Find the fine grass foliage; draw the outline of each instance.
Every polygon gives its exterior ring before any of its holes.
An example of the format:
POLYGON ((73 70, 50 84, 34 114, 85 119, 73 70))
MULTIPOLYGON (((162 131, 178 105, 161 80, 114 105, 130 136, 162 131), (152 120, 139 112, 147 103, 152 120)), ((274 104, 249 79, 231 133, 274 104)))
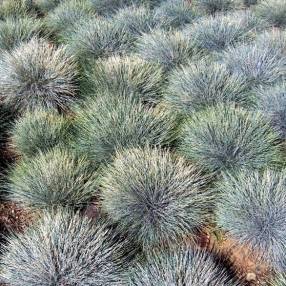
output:
POLYGON ((132 269, 129 274, 129 286, 153 286, 158 285, 163 286, 176 285, 181 286, 185 285, 200 286, 239 286, 240 284, 234 279, 232 274, 225 268, 222 262, 216 259, 214 255, 198 249, 194 249, 189 246, 184 245, 177 248, 163 251, 151 251, 146 260, 138 263, 132 269))
POLYGON ((154 16, 156 21, 158 21, 159 25, 163 28, 167 29, 174 28, 179 28, 185 25, 193 22, 198 16, 196 12, 194 10, 190 2, 183 0, 166 0, 168 1, 163 1, 161 5, 154 10, 154 16))
MULTIPOLYGON (((0 104, 0 147, 1 149, 4 145, 6 140, 7 135, 8 135, 11 124, 11 122, 13 118, 11 111, 5 106, 2 104, 0 104)), ((1 157, 1 153, 0 155, 1 157)))
POLYGON ((282 28, 286 27, 286 16, 285 18, 286 10, 286 0, 261 0, 255 8, 255 11, 257 15, 268 22, 272 25, 276 27, 282 27, 282 28))
POLYGON ((7 17, 14 17, 12 18, 22 17, 27 15, 31 15, 34 7, 33 1, 31 0, 2 0, 0 3, 0 19, 3 19, 7 17))
POLYGON ((0 21, 0 50, 11 50, 19 45, 24 42, 28 42, 30 40, 34 37, 41 35, 48 34, 44 32, 44 26, 42 21, 33 17, 29 17, 25 16, 20 18, 7 18, 4 20, 0 21))
POLYGON ((170 144, 174 138, 175 133, 175 129, 177 125, 175 116, 165 110, 157 108, 155 109, 144 106, 128 96, 122 97, 117 97, 108 93, 88 101, 82 107, 77 110, 77 115, 75 119, 75 127, 77 135, 74 145, 76 152, 86 155, 95 167, 100 163, 110 161, 116 150, 120 150, 126 148, 149 145, 153 146, 170 144))
POLYGON ((153 8, 158 5, 163 1, 161 0, 90 0, 94 8, 97 12, 99 15, 103 16, 107 16, 107 17, 118 12, 118 10, 126 8, 132 6, 139 6, 143 5, 149 8, 153 8))
POLYGON ((70 142, 72 135, 72 120, 53 112, 55 111, 39 109, 32 112, 28 112, 16 121, 11 133, 12 146, 15 151, 22 156, 28 157, 32 157, 40 153, 45 153, 57 146, 66 147, 70 142))
POLYGON ((238 74, 248 80, 250 85, 255 86, 272 84, 279 80, 285 78, 286 74, 286 59, 282 52, 280 48, 275 47, 275 45, 264 45, 260 43, 248 44, 244 43, 237 47, 236 48, 232 47, 223 54, 223 59, 232 73, 238 74))
POLYGON ((206 60, 201 60, 201 61, 184 66, 179 69, 175 69, 170 75, 165 99, 168 104, 173 109, 184 114, 189 114, 220 103, 234 103, 241 106, 248 106, 252 104, 252 100, 249 94, 246 80, 237 75, 231 73, 224 64, 214 62, 210 62, 206 60))
POLYGON ((34 0, 35 5, 42 13, 46 14, 50 11, 57 7, 61 2, 64 2, 61 0, 34 0))
POLYGON ((15 286, 36 286, 40 285, 44 286, 57 285, 90 285, 115 286, 122 285, 122 273, 128 263, 126 252, 127 245, 125 241, 116 237, 116 232, 108 227, 107 222, 99 221, 93 223, 88 219, 77 214, 73 214, 65 210, 50 214, 46 212, 39 222, 22 234, 11 236, 5 248, 5 254, 1 260, 1 276, 5 282, 15 286))
POLYGON ((257 102, 257 107, 263 114, 267 118, 269 118, 274 129, 276 129, 279 134, 281 138, 286 139, 286 83, 279 83, 275 85, 268 88, 262 88, 258 89, 254 92, 257 102))
POLYGON ((258 0, 243 0, 243 4, 247 7, 251 7, 252 5, 256 5, 258 2, 258 0))
POLYGON ((156 20, 151 10, 144 6, 129 6, 131 7, 124 8, 119 10, 112 19, 115 25, 123 29, 133 37, 137 37, 144 33, 148 33, 157 25, 156 20))
POLYGON ((94 8, 99 15, 102 15, 107 16, 113 13, 117 13, 115 12, 122 8, 123 8, 132 4, 132 0, 91 0, 91 2, 94 8))
POLYGON ((258 253, 264 259, 269 262, 275 267, 283 271, 286 269, 285 258, 286 212, 286 196, 285 191, 286 175, 285 170, 281 172, 266 170, 262 173, 254 171, 241 172, 235 176, 225 175, 224 179, 217 187, 220 194, 220 199, 218 203, 216 212, 218 225, 220 226, 239 242, 250 247, 258 253))
POLYGON ((238 3, 237 0, 194 0, 193 3, 193 4, 199 12, 202 12, 206 14, 214 14, 218 12, 224 12, 232 10, 236 8, 238 3))
POLYGON ((232 106, 224 105, 208 108, 200 112, 194 114, 191 118, 187 119, 182 128, 179 152, 184 155, 187 159, 197 162, 207 170, 212 171, 235 171, 242 168, 253 169, 258 169, 277 164, 281 162, 279 147, 279 137, 277 133, 272 130, 269 122, 265 119, 263 115, 257 112, 251 112, 240 109, 236 109, 232 106))
POLYGON ((70 0, 68 1, 64 1, 57 6, 54 10, 49 13, 45 19, 47 25, 53 32, 57 34, 57 36, 60 40, 65 38, 69 36, 69 31, 73 31, 75 26, 79 21, 83 21, 83 19, 88 19, 96 16, 94 11, 93 11, 91 3, 87 0, 70 0))
POLYGON ((92 59, 105 58, 114 55, 121 55, 126 53, 130 51, 132 44, 131 37, 129 33, 123 28, 118 26, 113 22, 105 19, 94 18, 83 22, 80 22, 69 36, 67 42, 69 45, 69 49, 71 53, 76 55, 82 62, 88 62, 92 59))
POLYGON ((261 29, 265 26, 262 21, 257 18, 254 14, 248 11, 238 11, 240 12, 235 12, 224 15, 218 14, 214 16, 206 16, 199 19, 192 25, 189 25, 184 31, 189 38, 191 38, 195 45, 198 49, 202 49, 208 52, 219 52, 225 49, 229 46, 235 46, 238 42, 245 41, 251 39, 256 35, 256 31, 261 29))
POLYGON ((155 104, 161 99, 165 82, 164 72, 159 64, 148 62, 136 56, 126 56, 122 57, 117 56, 96 62, 90 69, 86 70, 86 82, 85 84, 87 91, 97 93, 102 90, 110 90, 120 94, 129 94, 134 96, 145 103, 155 104))
POLYGON ((22 44, 10 52, 4 52, 0 57, 0 96, 5 103, 21 111, 32 109, 39 106, 63 109, 67 109, 69 104, 74 100, 76 89, 75 81, 77 73, 77 69, 75 61, 73 57, 68 55, 64 45, 58 48, 54 46, 46 41, 41 39, 33 38, 27 43, 22 44))
POLYGON ((275 279, 272 280, 270 284, 270 286, 285 286, 286 284, 286 278, 285 274, 278 274, 280 275, 276 275, 275 279))
POLYGON ((96 174, 90 171, 90 165, 84 158, 80 158, 68 151, 61 148, 55 148, 46 153, 41 153, 33 158, 25 158, 16 165, 11 171, 9 175, 9 181, 7 188, 9 195, 9 199, 15 202, 22 204, 27 207, 38 208, 40 209, 45 208, 49 209, 63 206, 80 207, 87 203, 97 194, 96 187, 96 174))
POLYGON ((267 30, 264 32, 258 35, 256 40, 255 42, 260 48, 264 49, 271 50, 275 53, 279 54, 279 53, 284 56, 286 55, 286 31, 285 31, 278 29, 270 29, 272 30, 267 30))
POLYGON ((200 170, 193 166, 188 166, 183 159, 173 157, 171 153, 157 149, 152 149, 148 147, 142 149, 130 149, 117 154, 113 162, 104 172, 103 178, 100 180, 101 190, 102 208, 123 232, 128 232, 130 236, 143 246, 143 249, 148 249, 155 245, 173 242, 184 236, 193 234, 201 227, 209 222, 210 216, 210 211, 213 206, 213 195, 211 191, 204 188, 207 183, 209 178, 205 177, 200 170))
POLYGON ((136 48, 137 54, 142 58, 148 61, 160 64, 167 71, 168 71, 175 67, 185 63, 193 56, 197 56, 194 50, 190 40, 185 37, 182 33, 178 31, 173 31, 155 30, 149 34, 145 34, 140 38, 138 40, 136 48))

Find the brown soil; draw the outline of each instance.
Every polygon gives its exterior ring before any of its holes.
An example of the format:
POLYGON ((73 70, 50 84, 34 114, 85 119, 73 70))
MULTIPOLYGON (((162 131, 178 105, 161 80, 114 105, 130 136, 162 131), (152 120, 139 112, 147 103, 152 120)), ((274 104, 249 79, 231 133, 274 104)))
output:
MULTIPOLYGON (((0 246, 2 244, 1 243, 5 243, 5 237, 11 232, 16 233, 20 233, 24 231, 34 220, 36 216, 31 212, 27 211, 20 207, 15 203, 11 202, 0 202, 0 246)), ((6 284, 2 284, 0 280, 0 286, 7 286, 6 284)))
POLYGON ((6 235, 10 232, 15 232, 20 233, 24 231, 33 221, 35 217, 33 213, 23 209, 15 203, 11 202, 1 202, 0 205, 0 236, 1 240, 3 240, 5 235, 6 235))
POLYGON ((214 251, 223 257, 229 260, 238 278, 242 281, 248 285, 266 285, 267 281, 271 275, 271 269, 266 263, 261 261, 256 254, 252 251, 246 246, 239 245, 237 242, 231 239, 224 236, 219 237, 219 238, 212 233, 208 231, 204 231, 197 236, 196 243, 200 247, 205 248, 209 250, 214 251))

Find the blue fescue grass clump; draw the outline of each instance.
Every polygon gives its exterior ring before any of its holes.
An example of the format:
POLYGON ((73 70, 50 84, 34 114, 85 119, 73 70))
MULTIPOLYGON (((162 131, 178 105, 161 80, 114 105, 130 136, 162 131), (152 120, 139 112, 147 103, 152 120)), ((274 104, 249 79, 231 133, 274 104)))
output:
POLYGON ((146 7, 153 8, 158 5, 163 1, 161 0, 91 0, 92 5, 99 15, 104 16, 109 16, 118 12, 118 10, 126 8, 132 6, 137 5, 135 6, 145 5, 146 7))
POLYGON ((178 28, 182 27, 182 26, 193 22, 198 16, 196 12, 194 10, 190 2, 183 0, 169 0, 168 1, 164 1, 161 5, 154 10, 155 18, 155 19, 159 24, 162 28, 170 29, 171 28, 178 28))
POLYGON ((65 39, 68 35, 69 31, 73 31, 75 25, 80 21, 95 17, 95 12, 92 8, 91 3, 87 0, 70 0, 68 1, 64 1, 53 10, 49 13, 45 19, 47 25, 53 32, 57 34, 57 38, 61 40, 65 39))
POLYGON ((160 64, 167 71, 168 71, 175 67, 185 63, 192 57, 197 56, 197 52, 193 48, 191 41, 182 33, 178 31, 172 31, 156 30, 148 34, 144 34, 141 38, 138 39, 136 50, 138 55, 144 59, 148 61, 160 64))
POLYGON ((212 171, 236 171, 241 168, 254 169, 266 168, 267 166, 281 163, 279 147, 277 144, 279 141, 279 135, 273 131, 269 123, 262 114, 254 112, 249 112, 241 109, 237 109, 232 106, 222 105, 209 108, 194 114, 191 118, 187 119, 182 128, 181 140, 179 150, 187 159, 197 162, 207 170, 212 171))
POLYGON ((129 286, 135 286, 158 285, 163 286, 178 285, 207 286, 240 286, 239 282, 235 280, 233 276, 215 256, 203 250, 198 249, 194 249, 189 246, 184 245, 169 250, 153 251, 149 253, 145 261, 138 262, 129 273, 129 286))
POLYGON ((4 19, 6 17, 13 17, 15 18, 33 14, 33 12, 34 4, 32 0, 2 0, 0 3, 0 19, 4 19))
POLYGON ((126 56, 122 57, 116 56, 118 57, 110 57, 105 60, 101 60, 92 65, 91 68, 86 70, 86 77, 85 88, 88 93, 97 93, 108 90, 112 91, 118 94, 127 94, 133 96, 144 103, 156 104, 161 99, 165 82, 165 77, 164 72, 160 65, 148 62, 136 56, 126 56))
POLYGON ((65 47, 56 47, 46 41, 41 39, 33 38, 27 43, 22 44, 11 51, 2 53, 0 59, 0 95, 5 104, 7 104, 15 109, 22 111, 33 109, 39 106, 61 109, 65 110, 73 100, 76 90, 76 86, 75 81, 77 73, 77 69, 75 61, 73 57, 68 55, 65 47))
POLYGON ((146 107, 128 95, 124 97, 106 93, 98 97, 87 102, 77 111, 77 115, 75 119, 75 128, 77 131, 77 137, 74 144, 75 150, 80 154, 85 154, 95 167, 100 163, 110 161, 116 150, 150 144, 151 146, 164 145, 170 144, 174 138, 175 130, 177 125, 175 116, 163 109, 146 107))
POLYGON ((71 53, 75 54, 82 62, 88 62, 92 59, 96 59, 100 58, 107 57, 114 55, 120 55, 125 54, 129 52, 133 44, 131 36, 124 28, 120 27, 111 21, 104 19, 95 18, 82 22, 80 22, 69 36, 67 40, 71 53))
POLYGON ((114 13, 120 9, 130 5, 132 4, 132 0, 91 0, 91 2, 94 8, 97 12, 98 14, 102 15, 107 16, 113 13, 114 13))
POLYGON ((248 106, 252 104, 252 100, 249 94, 247 81, 239 76, 231 73, 224 64, 216 62, 211 62, 207 60, 201 60, 201 61, 187 65, 173 71, 170 75, 167 90, 166 101, 171 108, 181 113, 189 115, 195 111, 199 111, 210 106, 216 105, 219 103, 234 103, 241 106, 248 106))
POLYGON ((216 212, 218 225, 227 232, 240 243, 247 245, 257 252, 264 259, 280 270, 285 271, 286 267, 285 259, 286 215, 286 196, 285 192, 286 176, 285 171, 279 172, 268 170, 263 171, 265 172, 250 171, 238 173, 234 176, 226 175, 224 179, 218 186, 218 190, 220 194, 220 199, 218 203, 216 212))
POLYGON ((150 32, 157 24, 152 11, 144 6, 132 6, 125 8, 121 9, 116 13, 112 19, 112 22, 117 26, 122 28, 133 37, 137 37, 144 33, 150 32))
POLYGON ((227 48, 227 47, 236 45, 239 42, 248 40, 252 39, 256 35, 256 31, 262 29, 265 25, 262 21, 257 18, 254 14, 248 11, 238 11, 240 12, 235 12, 224 15, 218 14, 214 16, 206 16, 199 19, 192 25, 189 25, 184 31, 189 38, 191 38, 195 45, 198 49, 202 49, 208 52, 219 52, 227 48))
POLYGON ((9 175, 9 182, 7 186, 7 190, 9 194, 9 199, 15 202, 22 204, 27 207, 38 208, 51 208, 64 206, 79 207, 85 205, 97 194, 96 187, 96 181, 97 175, 90 171, 90 166, 88 162, 85 158, 80 158, 68 151, 61 148, 54 148, 49 152, 40 154, 32 158, 25 158, 18 163, 11 171, 9 175))
POLYGON ((245 78, 252 86, 267 85, 272 84, 279 80, 285 78, 286 74, 286 59, 281 49, 272 45, 260 43, 246 44, 242 44, 239 46, 230 48, 227 52, 223 54, 223 59, 233 73, 238 74, 245 78))
POLYGON ((257 101, 257 107, 263 114, 267 118, 269 118, 274 129, 276 129, 279 134, 281 138, 286 139, 286 84, 282 82, 268 88, 261 88, 257 89, 254 93, 257 101))
POLYGON ((285 18, 286 10, 286 1, 284 0, 261 0, 255 8, 256 14, 260 17, 268 22, 272 25, 276 27, 286 27, 286 16, 285 18))
POLYGON ((47 13, 57 7, 62 1, 63 0, 34 0, 35 5, 41 12, 46 14, 47 13))
POLYGON ((264 32, 258 35, 256 40, 255 42, 260 48, 268 50, 273 51, 273 53, 277 53, 279 55, 285 56, 286 54, 286 32, 280 29, 270 29, 272 30, 267 30, 264 32))
POLYGON ((70 143, 72 136, 72 120, 56 113, 51 110, 47 110, 39 109, 32 112, 28 112, 16 121, 11 131, 11 135, 12 147, 19 155, 27 157, 32 157, 40 153, 44 153, 49 151, 56 146, 66 147, 70 143))
POLYGON ((201 227, 208 223, 211 217, 210 212, 213 206, 213 193, 205 188, 209 180, 200 170, 194 166, 188 166, 183 159, 174 157, 171 153, 157 149, 153 149, 148 148, 130 149, 121 153, 117 153, 113 163, 107 167, 100 181, 101 191, 102 208, 123 232, 127 232, 146 250, 155 245, 173 242, 186 235, 194 234, 201 227))
POLYGON ((44 30, 44 26, 42 21, 33 17, 23 16, 25 17, 13 18, 9 17, 4 20, 0 21, 0 50, 11 50, 19 45, 24 42, 28 42, 30 40, 34 37, 41 35, 41 36, 47 34, 44 30))
POLYGON ((128 255, 125 255, 128 246, 125 240, 119 238, 114 230, 109 228, 106 222, 100 221, 94 223, 85 217, 82 217, 78 214, 73 214, 66 210, 51 214, 45 213, 39 222, 25 232, 24 234, 14 235, 8 239, 4 254, 1 260, 1 272, 0 277, 6 282, 15 286, 36 286, 40 285, 44 286, 57 285, 90 285, 115 286, 122 285, 122 273, 128 265, 129 261, 128 255))
POLYGON ((202 12, 206 14, 214 14, 218 12, 224 12, 232 10, 236 8, 238 2, 235 0, 194 0, 193 3, 193 4, 199 12, 202 12))

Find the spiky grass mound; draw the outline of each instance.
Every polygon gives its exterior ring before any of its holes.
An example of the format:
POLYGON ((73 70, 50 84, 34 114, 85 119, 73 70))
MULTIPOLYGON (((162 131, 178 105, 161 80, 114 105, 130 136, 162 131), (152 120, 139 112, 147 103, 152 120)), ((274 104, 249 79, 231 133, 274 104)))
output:
POLYGON ((132 0, 91 0, 91 2, 94 8, 97 12, 98 14, 107 16, 111 14, 112 13, 114 13, 120 9, 130 5, 132 4, 132 0))
POLYGON ((1 276, 5 282, 15 286, 36 286, 40 285, 44 286, 57 285, 88 285, 117 286, 122 285, 122 273, 128 262, 127 258, 125 254, 127 246, 126 242, 117 238, 115 232, 108 227, 106 223, 102 222, 93 223, 86 218, 79 215, 64 211, 51 214, 46 213, 36 225, 23 234, 12 236, 5 247, 5 253, 1 260, 1 276))
POLYGON ((267 170, 262 173, 245 171, 234 176, 228 175, 224 179, 218 186, 218 190, 221 195, 220 201, 218 203, 216 212, 218 225, 220 226, 241 243, 249 246, 273 265, 285 271, 286 267, 285 259, 286 215, 286 196, 285 191, 286 175, 285 171, 280 173, 273 171, 267 170))
POLYGON ((192 7, 190 2, 183 0, 167 0, 169 1, 162 2, 162 3, 154 12, 156 21, 158 21, 158 22, 161 27, 169 29, 170 28, 178 28, 186 24, 192 23, 198 16, 192 7))
POLYGON ((87 19, 95 17, 95 13, 92 8, 92 6, 88 0, 70 0, 68 1, 64 1, 59 5, 55 9, 49 13, 45 19, 47 25, 53 32, 57 34, 57 37, 61 40, 65 39, 68 35, 69 31, 73 31, 75 26, 79 21, 83 21, 83 19, 87 19))
POLYGON ((100 163, 109 161, 117 149, 121 150, 125 148, 140 146, 144 146, 148 144, 152 146, 156 145, 167 145, 173 140, 176 124, 175 116, 163 110, 144 107, 142 104, 135 101, 127 95, 126 98, 118 97, 109 94, 105 94, 93 100, 88 101, 78 112, 75 122, 75 127, 77 130, 77 138, 75 144, 75 149, 81 154, 86 155, 89 160, 96 166, 100 163))
POLYGON ((197 162, 209 171, 233 171, 241 168, 254 169, 264 168, 267 166, 280 162, 280 153, 277 144, 279 137, 272 129, 262 114, 247 111, 229 106, 220 105, 206 109, 202 112, 196 113, 189 119, 185 123, 182 129, 182 138, 179 150, 186 158, 197 162))
POLYGON ((44 33, 44 27, 42 21, 38 19, 30 17, 23 17, 19 18, 7 18, 0 22, 0 50, 10 50, 18 46, 23 42, 27 42, 34 37, 44 33))
POLYGON ((273 50, 273 53, 277 53, 278 55, 280 54, 284 56, 286 55, 286 31, 284 31, 280 29, 270 29, 272 30, 267 30, 264 32, 258 35, 256 40, 255 42, 260 48, 268 50, 273 50))
POLYGON ((175 69, 171 74, 169 78, 169 84, 167 90, 166 100, 171 107, 180 112, 187 114, 189 114, 195 111, 199 111, 207 107, 215 105, 219 103, 235 103, 241 106, 249 106, 251 103, 251 99, 247 91, 248 86, 246 81, 238 75, 233 75, 226 67, 226 66, 220 63, 202 60, 196 63, 190 64, 179 69, 175 69))
POLYGON ((43 13, 47 13, 57 7, 62 1, 63 0, 34 0, 35 6, 43 13))
POLYGON ((286 59, 282 52, 280 48, 275 47, 275 45, 264 44, 262 43, 257 43, 253 44, 243 44, 235 48, 230 48, 225 54, 224 52, 223 58, 226 63, 231 71, 236 74, 239 74, 247 80, 253 86, 257 86, 265 84, 272 84, 286 76, 286 59))
POLYGON ((148 255, 146 260, 139 263, 130 271, 129 278, 129 285, 134 286, 153 286, 158 285, 163 286, 176 285, 180 286, 184 285, 201 286, 236 286, 241 285, 233 279, 233 275, 224 267, 222 263, 211 254, 199 249, 193 249, 189 246, 180 246, 179 248, 157 252, 153 251, 148 255))
POLYGON ((256 30, 260 30, 264 26, 262 22, 252 13, 248 11, 242 11, 231 13, 224 15, 217 14, 213 17, 207 16, 203 17, 198 20, 192 25, 188 26, 183 32, 194 41, 194 45, 199 49, 202 49, 208 52, 219 52, 225 49, 229 46, 233 46, 239 42, 248 40, 254 37, 256 30))
POLYGON ((112 55, 121 55, 127 53, 131 49, 132 43, 130 36, 125 29, 116 25, 111 21, 105 19, 93 18, 95 19, 88 20, 78 25, 74 32, 69 35, 67 42, 69 43, 70 51, 78 57, 83 62, 87 61, 87 62, 91 59, 95 59, 104 57, 108 57, 112 55))
POLYGON ((286 12, 286 0, 263 0, 256 6, 255 10, 258 16, 267 21, 272 25, 278 27, 286 27, 286 16, 285 18, 286 12))
POLYGON ((149 9, 144 6, 132 6, 122 9, 120 9, 113 18, 112 21, 116 25, 127 31, 131 36, 136 37, 140 36, 141 34, 150 32, 153 28, 157 25, 155 20, 153 14, 150 9, 149 9))
POLYGON ((55 148, 45 154, 40 154, 33 158, 27 158, 19 162, 10 173, 8 186, 9 198, 14 201, 29 207, 38 208, 49 208, 65 206, 79 207, 89 202, 97 193, 95 185, 96 181, 96 174, 91 172, 88 162, 83 158, 79 158, 67 151, 59 148, 55 148))
POLYGON ((34 5, 32 0, 2 0, 0 3, 0 19, 3 19, 7 17, 15 17, 13 18, 22 17, 31 14, 31 13, 33 9, 34 5))
POLYGON ((286 84, 280 83, 266 89, 261 88, 255 91, 255 95, 257 99, 257 108, 263 113, 265 117, 270 119, 273 127, 275 128, 280 135, 281 138, 286 139, 286 84))
POLYGON ((32 157, 36 155, 41 152, 42 153, 48 152, 48 151, 57 146, 66 147, 70 142, 72 135, 72 124, 71 120, 64 117, 50 110, 49 111, 43 110, 38 110, 31 112, 27 112, 24 116, 17 120, 13 128, 11 133, 12 137, 12 145, 18 154, 28 157, 32 157))
POLYGON ((203 176, 202 172, 195 167, 187 165, 183 159, 173 157, 169 152, 165 152, 157 149, 144 148, 146 149, 132 149, 122 153, 118 153, 114 161, 104 172, 105 173, 100 181, 101 188, 102 206, 103 211, 107 213, 114 222, 118 223, 119 228, 130 233, 130 234, 145 250, 157 244, 173 242, 186 235, 192 234, 209 221, 211 208, 213 207, 213 195, 211 191, 204 188, 208 181, 208 178, 203 176))
POLYGON ((195 52, 192 45, 190 40, 185 37, 181 32, 177 31, 174 32, 170 31, 156 30, 149 34, 145 34, 140 38, 138 40, 137 47, 136 49, 139 56, 148 61, 160 64, 164 67, 167 71, 177 66, 185 63, 193 56, 195 56, 195 52))
POLYGON ((40 106, 62 109, 67 109, 68 105, 72 102, 76 89, 75 80, 77 72, 76 65, 73 57, 69 56, 64 47, 57 48, 44 40, 33 38, 30 42, 24 43, 12 51, 2 53, 0 60, 0 95, 5 103, 13 107, 22 111, 40 106))
POLYGON ((237 6, 237 1, 235 0, 194 0, 193 3, 198 10, 207 14, 214 14, 218 12, 223 12, 235 9, 237 6))
POLYGON ((136 56, 127 56, 123 57, 111 57, 106 60, 98 61, 90 70, 86 71, 86 76, 87 82, 85 83, 86 89, 97 93, 101 90, 109 90, 124 94, 128 94, 137 98, 143 102, 154 104, 158 102, 161 99, 165 82, 165 78, 163 70, 158 64, 148 62, 136 56))

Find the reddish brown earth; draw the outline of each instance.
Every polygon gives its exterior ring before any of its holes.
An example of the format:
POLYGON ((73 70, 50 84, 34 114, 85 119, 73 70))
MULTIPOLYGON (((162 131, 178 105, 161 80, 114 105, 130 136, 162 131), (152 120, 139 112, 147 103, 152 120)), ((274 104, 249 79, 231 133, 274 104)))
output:
POLYGON ((18 232, 16 233, 22 232, 29 226, 34 219, 34 217, 35 217, 33 213, 23 209, 15 203, 11 202, 1 202, 0 205, 0 235, 1 239, 3 239, 3 235, 5 235, 9 233, 10 232, 18 232))
MULTIPOLYGON (((0 202, 0 245, 1 247, 1 243, 5 242, 5 236, 12 232, 20 233, 24 231, 34 220, 35 219, 35 215, 31 212, 27 211, 20 207, 16 204, 11 202, 0 202)), ((0 282, 0 286, 5 286, 7 285, 0 282)))
POLYGON ((204 231, 197 236, 196 243, 200 247, 213 251, 224 258, 227 258, 230 262, 235 273, 239 279, 245 283, 250 286, 259 285, 265 285, 271 276, 271 270, 269 266, 258 258, 258 255, 255 255, 248 247, 240 245, 233 240, 222 235, 221 233, 219 237, 208 231, 204 231))

